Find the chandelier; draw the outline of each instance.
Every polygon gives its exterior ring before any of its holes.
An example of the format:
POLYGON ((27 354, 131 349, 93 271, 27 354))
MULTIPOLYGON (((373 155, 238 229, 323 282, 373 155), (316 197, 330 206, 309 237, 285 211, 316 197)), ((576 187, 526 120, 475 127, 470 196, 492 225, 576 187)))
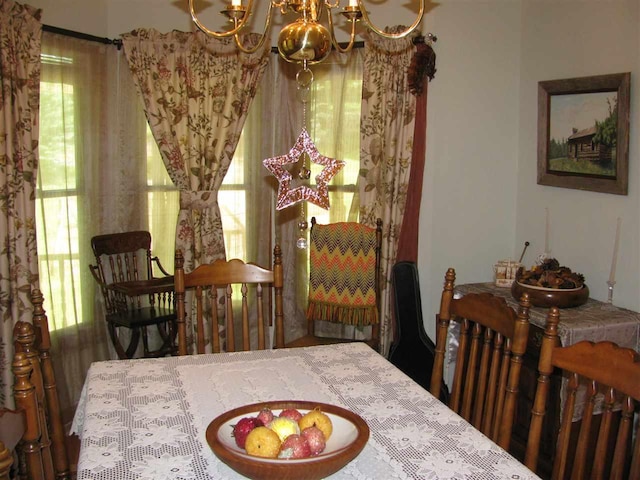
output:
POLYGON ((355 43, 356 31, 356 24, 361 20, 376 34, 385 38, 394 39, 406 37, 418 27, 424 15, 425 0, 419 0, 419 9, 418 16, 412 25, 405 30, 395 33, 388 33, 374 26, 364 6, 364 0, 348 0, 348 4, 340 10, 340 0, 331 1, 327 0, 270 0, 262 35, 255 46, 247 46, 242 43, 239 33, 247 24, 253 12, 254 0, 246 0, 246 5, 240 0, 232 0, 221 13, 227 17, 233 26, 226 31, 218 32, 206 28, 198 19, 194 7, 195 0, 189 0, 189 9, 195 25, 204 33, 216 38, 234 37, 235 42, 240 50, 246 53, 253 53, 262 47, 270 29, 274 7, 284 15, 292 11, 299 16, 296 20, 283 27, 279 34, 277 46, 279 54, 288 62, 311 64, 322 62, 329 54, 332 46, 341 53, 349 52, 355 43), (334 8, 351 24, 349 41, 344 47, 338 43, 335 36, 333 14, 334 8), (324 15, 327 19, 328 28, 320 22, 324 15))

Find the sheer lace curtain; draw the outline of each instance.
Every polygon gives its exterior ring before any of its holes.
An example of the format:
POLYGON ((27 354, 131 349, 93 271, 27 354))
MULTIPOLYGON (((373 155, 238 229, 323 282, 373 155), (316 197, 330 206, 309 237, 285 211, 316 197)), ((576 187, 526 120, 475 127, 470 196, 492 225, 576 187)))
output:
MULTIPOLYGON (((330 210, 325 210, 304 202, 276 212, 274 206, 279 182, 262 165, 263 158, 288 153, 304 126, 303 94, 295 81, 301 66, 285 62, 279 57, 272 59, 262 81, 246 122, 238 153, 244 160, 250 173, 248 182, 250 215, 247 216, 247 258, 256 258, 259 264, 270 265, 273 243, 282 245, 285 285, 284 293, 285 319, 285 342, 291 341, 306 333, 305 313, 307 302, 308 264, 308 249, 296 249, 296 242, 301 235, 308 239, 308 230, 301 232, 298 225, 302 218, 310 223, 311 216, 315 216, 320 223, 357 220, 357 208, 352 205, 356 200, 356 181, 359 168, 359 128, 363 59, 363 50, 357 49, 348 54, 332 53, 330 58, 321 64, 309 67, 315 76, 307 102, 306 125, 312 139, 323 155, 344 160, 348 165, 330 183, 330 210)), ((311 163, 311 179, 315 177, 321 167, 311 163)), ((340 329, 342 325, 328 325, 340 329)))
POLYGON ((87 369, 92 361, 114 358, 107 333, 101 296, 87 266, 95 262, 89 241, 93 235, 148 228, 147 164, 146 143, 146 120, 122 52, 115 47, 44 32, 42 52, 40 165, 37 194, 37 228, 40 280, 52 335, 54 363, 60 396, 68 420, 81 391, 87 369))

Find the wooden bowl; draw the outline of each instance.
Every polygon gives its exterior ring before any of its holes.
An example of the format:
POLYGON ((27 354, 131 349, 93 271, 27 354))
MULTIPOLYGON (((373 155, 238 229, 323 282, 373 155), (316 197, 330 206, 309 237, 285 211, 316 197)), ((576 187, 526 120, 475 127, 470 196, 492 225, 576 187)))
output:
POLYGON ((550 307, 555 306, 559 308, 570 308, 580 306, 587 302, 589 295, 589 290, 586 284, 583 287, 575 289, 556 289, 546 288, 523 284, 515 280, 512 285, 511 290, 512 296, 519 302, 523 293, 528 293, 532 305, 538 307, 550 307))
POLYGON ((367 443, 369 436, 369 429, 365 421, 358 415, 341 407, 317 402, 301 401, 275 401, 252 404, 231 410, 219 416, 210 423, 206 432, 206 440, 217 457, 235 471, 251 479, 258 480, 319 480, 337 472, 358 455, 367 443), (332 419, 333 432, 324 451, 320 455, 304 459, 267 459, 248 455, 245 450, 238 447, 232 437, 233 425, 242 418, 248 416, 255 416, 265 407, 272 409, 276 415, 281 409, 294 408, 303 413, 318 408, 332 419))

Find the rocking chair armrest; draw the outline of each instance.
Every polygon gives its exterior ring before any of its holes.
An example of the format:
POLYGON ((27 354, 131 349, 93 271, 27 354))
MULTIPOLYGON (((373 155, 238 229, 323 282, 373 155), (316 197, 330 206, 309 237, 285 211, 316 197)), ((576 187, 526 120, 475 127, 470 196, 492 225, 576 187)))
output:
POLYGON ((98 266, 89 264, 89 268, 92 275, 101 287, 106 288, 107 286, 103 281, 100 275, 98 266))
MULTIPOLYGON (((151 258, 151 261, 154 262, 159 269, 163 274, 163 275, 167 277, 172 276, 162 265, 159 258, 156 256, 155 256, 151 258)), ((158 278, 156 277, 154 276, 154 278, 158 278)))

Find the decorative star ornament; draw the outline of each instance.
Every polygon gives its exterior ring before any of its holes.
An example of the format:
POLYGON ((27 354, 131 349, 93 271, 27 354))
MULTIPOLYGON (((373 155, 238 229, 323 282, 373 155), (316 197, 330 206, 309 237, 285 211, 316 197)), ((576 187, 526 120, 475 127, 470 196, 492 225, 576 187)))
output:
POLYGON ((297 140, 289 152, 285 155, 268 158, 263 160, 263 164, 279 181, 276 209, 281 210, 302 201, 308 201, 324 209, 329 209, 328 183, 345 164, 345 162, 321 155, 304 127, 297 140), (284 165, 297 163, 303 153, 307 153, 312 162, 324 166, 323 170, 316 176, 316 189, 304 185, 291 189, 292 174, 285 169, 284 165))

